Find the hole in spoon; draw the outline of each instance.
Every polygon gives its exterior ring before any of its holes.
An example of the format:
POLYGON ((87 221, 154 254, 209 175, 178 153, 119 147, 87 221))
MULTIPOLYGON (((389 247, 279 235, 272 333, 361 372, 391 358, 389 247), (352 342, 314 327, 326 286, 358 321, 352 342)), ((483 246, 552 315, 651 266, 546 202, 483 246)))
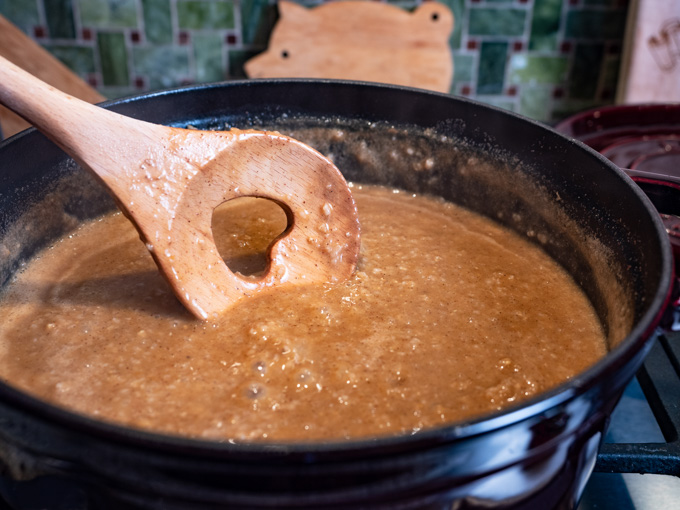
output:
POLYGON ((288 221, 286 213, 280 205, 269 199, 249 197, 240 197, 223 203, 214 209, 212 219, 212 232, 220 255, 232 272, 251 277, 261 276, 266 270, 269 264, 268 255, 268 248, 276 238, 285 232, 288 226, 288 221))

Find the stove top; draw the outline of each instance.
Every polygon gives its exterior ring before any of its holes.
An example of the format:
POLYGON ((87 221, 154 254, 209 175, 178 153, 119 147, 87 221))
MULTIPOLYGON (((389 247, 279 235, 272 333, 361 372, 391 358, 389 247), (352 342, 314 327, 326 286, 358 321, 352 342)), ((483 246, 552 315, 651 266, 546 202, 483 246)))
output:
POLYGON ((657 341, 636 378, 628 387, 614 413, 606 440, 600 451, 593 475, 587 487, 579 510, 654 510, 678 507, 680 499, 680 383, 680 332, 672 332, 664 335, 657 341))

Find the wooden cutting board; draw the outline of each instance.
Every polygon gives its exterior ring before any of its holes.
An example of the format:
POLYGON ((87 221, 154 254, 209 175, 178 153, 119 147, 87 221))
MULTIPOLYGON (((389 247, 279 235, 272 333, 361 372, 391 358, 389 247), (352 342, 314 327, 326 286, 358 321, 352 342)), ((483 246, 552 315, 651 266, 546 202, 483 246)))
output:
MULTIPOLYGON (((106 99, 67 67, 5 18, 0 15, 0 55, 58 89, 84 100, 93 103, 101 102, 106 99)), ((0 127, 3 137, 8 137, 30 126, 26 121, 8 110, 0 106, 0 127)))
POLYGON ((453 58, 449 42, 455 19, 448 7, 435 2, 427 2, 411 12, 389 4, 369 1, 344 1, 332 2, 309 9, 289 1, 279 1, 278 5, 280 18, 272 32, 268 50, 245 63, 246 74, 252 78, 298 77, 363 80, 416 87, 449 93, 453 77, 453 58))

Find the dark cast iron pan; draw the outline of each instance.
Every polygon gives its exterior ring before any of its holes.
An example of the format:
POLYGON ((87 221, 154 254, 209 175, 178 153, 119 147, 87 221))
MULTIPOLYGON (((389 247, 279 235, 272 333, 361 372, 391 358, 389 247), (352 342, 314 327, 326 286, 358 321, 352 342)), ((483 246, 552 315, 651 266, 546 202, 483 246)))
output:
MULTIPOLYGON (((0 493, 13 508, 104 508, 201 509, 224 508, 567 509, 575 507, 590 473, 612 409, 645 356, 670 295, 673 276, 672 255, 662 223, 644 194, 618 167, 585 146, 535 122, 490 107, 445 95, 396 87, 344 82, 276 80, 239 82, 184 88, 106 103, 105 107, 133 117, 173 126, 220 127, 268 127, 293 134, 331 156, 349 180, 382 184, 441 196, 492 217, 541 246, 570 272, 592 301, 610 339, 611 352, 599 363, 561 386, 500 413, 407 436, 376 437, 358 441, 299 444, 262 443, 244 444, 220 443, 158 435, 94 420, 42 402, 0 383, 0 493)), ((83 171, 36 131, 30 130, 0 144, 0 285, 4 286, 25 260, 82 221, 113 208, 113 203, 96 184, 80 185, 83 171)))

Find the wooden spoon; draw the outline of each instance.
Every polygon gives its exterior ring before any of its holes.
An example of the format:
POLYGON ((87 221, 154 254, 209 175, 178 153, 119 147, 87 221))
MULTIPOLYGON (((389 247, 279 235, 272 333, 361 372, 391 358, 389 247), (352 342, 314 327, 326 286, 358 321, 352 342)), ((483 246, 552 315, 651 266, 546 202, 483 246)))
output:
POLYGON ((250 130, 218 132, 171 128, 132 119, 92 105, 58 91, 0 57, 0 102, 29 121, 84 167, 94 172, 115 197, 122 211, 134 224, 156 263, 179 299, 196 317, 204 320, 216 317, 242 298, 254 295, 273 286, 306 283, 341 282, 352 274, 358 258, 360 239, 356 206, 346 182, 335 166, 320 154, 302 143, 277 133, 250 130), (269 248, 269 265, 262 277, 255 279, 244 277, 229 270, 216 248, 211 228, 212 212, 219 204, 240 196, 264 197, 275 201, 287 212, 288 228, 269 248))

